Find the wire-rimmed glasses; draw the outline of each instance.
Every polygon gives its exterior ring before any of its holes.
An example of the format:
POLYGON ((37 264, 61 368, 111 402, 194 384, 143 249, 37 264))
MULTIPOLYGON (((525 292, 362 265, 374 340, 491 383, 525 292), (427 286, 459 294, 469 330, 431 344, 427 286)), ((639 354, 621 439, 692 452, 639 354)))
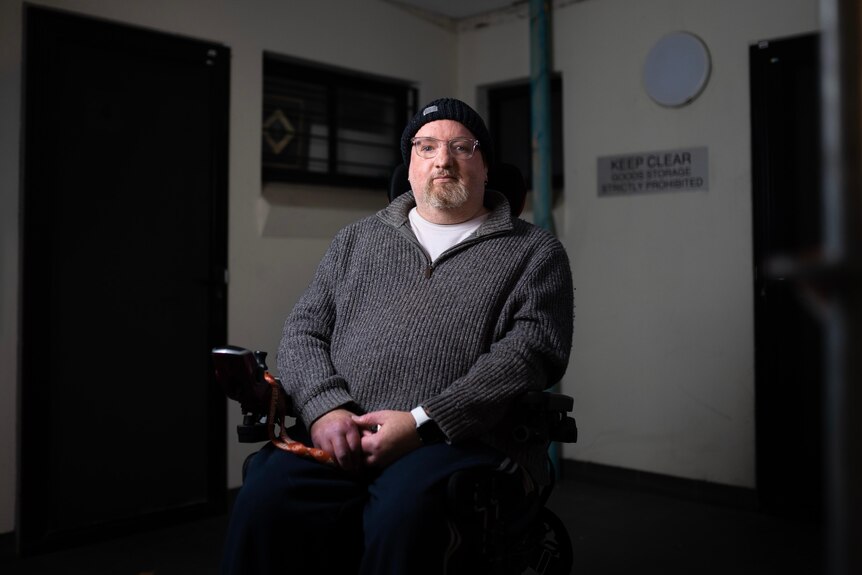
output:
POLYGON ((414 137, 411 141, 414 148, 418 156, 427 159, 431 159, 437 156, 444 145, 448 147, 449 154, 456 159, 463 160, 469 160, 474 154, 476 149, 480 144, 478 140, 463 137, 449 140, 442 140, 431 137, 414 137))

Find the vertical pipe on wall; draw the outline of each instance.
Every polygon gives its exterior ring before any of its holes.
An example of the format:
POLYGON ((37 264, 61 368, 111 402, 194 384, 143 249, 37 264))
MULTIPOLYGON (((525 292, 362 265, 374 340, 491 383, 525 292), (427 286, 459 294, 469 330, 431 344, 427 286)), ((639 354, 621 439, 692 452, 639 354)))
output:
POLYGON ((862 297, 860 286, 862 271, 862 180, 859 161, 862 150, 862 86, 860 82, 862 10, 856 0, 821 0, 820 11, 822 29, 821 64, 823 168, 823 252, 818 287, 826 290, 830 304, 826 324, 825 414, 826 544, 828 574, 847 575, 862 573, 862 423, 858 414, 862 397, 862 297))
POLYGON ((531 72, 530 94, 531 108, 532 172, 533 208, 533 220, 536 225, 553 232, 554 230, 551 214, 551 181, 552 177, 551 150, 551 126, 550 71, 551 67, 550 38, 550 0, 530 0, 530 38, 531 72))
MULTIPOLYGON (((549 38, 550 0, 530 0, 530 41, 531 73, 530 92, 531 114, 532 171, 533 211, 533 222, 538 226, 554 233, 554 227, 551 212, 552 145, 551 126, 550 76, 551 62, 550 43, 549 38)), ((559 470, 559 445, 552 443, 549 449, 549 456, 556 470, 559 470)))

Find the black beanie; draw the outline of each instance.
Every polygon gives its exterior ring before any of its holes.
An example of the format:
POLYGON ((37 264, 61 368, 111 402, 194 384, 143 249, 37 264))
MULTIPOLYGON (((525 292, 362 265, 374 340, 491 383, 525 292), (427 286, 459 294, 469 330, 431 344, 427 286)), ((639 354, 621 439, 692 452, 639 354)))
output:
POLYGON ((486 164, 489 168, 493 163, 493 143, 485 124, 480 115, 468 105, 459 100, 451 98, 443 98, 432 101, 421 109, 408 123, 403 132, 401 139, 401 151, 404 164, 409 166, 411 157, 412 147, 411 140, 423 125, 433 121, 442 120, 451 120, 459 122, 469 130, 480 143, 478 148, 483 155, 486 164))

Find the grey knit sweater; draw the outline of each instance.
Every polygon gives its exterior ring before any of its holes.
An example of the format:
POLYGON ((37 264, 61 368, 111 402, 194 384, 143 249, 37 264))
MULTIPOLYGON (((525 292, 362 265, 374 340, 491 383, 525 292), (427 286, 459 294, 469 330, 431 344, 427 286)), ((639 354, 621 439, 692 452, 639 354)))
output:
POLYGON ((528 390, 543 390, 558 381, 566 370, 571 346, 573 314, 573 289, 568 257, 559 241, 542 229, 511 216, 504 196, 490 190, 485 197, 492 214, 471 237, 440 255, 433 265, 411 231, 407 214, 416 203, 411 192, 403 194, 378 213, 346 227, 336 235, 313 280, 285 322, 278 358, 279 375, 303 422, 308 426, 327 411, 343 406, 361 413, 385 409, 408 411, 421 404, 452 443, 475 437, 500 449, 527 468, 538 482, 545 483, 545 444, 516 442, 505 423, 512 417, 512 400, 528 390))

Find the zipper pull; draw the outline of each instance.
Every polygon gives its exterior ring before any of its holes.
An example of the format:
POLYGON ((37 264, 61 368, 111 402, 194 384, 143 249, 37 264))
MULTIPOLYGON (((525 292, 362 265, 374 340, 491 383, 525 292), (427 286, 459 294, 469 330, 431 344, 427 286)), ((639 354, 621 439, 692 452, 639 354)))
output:
POLYGON ((425 269, 424 275, 426 279, 430 279, 432 274, 433 269, 433 265, 428 265, 425 269))

